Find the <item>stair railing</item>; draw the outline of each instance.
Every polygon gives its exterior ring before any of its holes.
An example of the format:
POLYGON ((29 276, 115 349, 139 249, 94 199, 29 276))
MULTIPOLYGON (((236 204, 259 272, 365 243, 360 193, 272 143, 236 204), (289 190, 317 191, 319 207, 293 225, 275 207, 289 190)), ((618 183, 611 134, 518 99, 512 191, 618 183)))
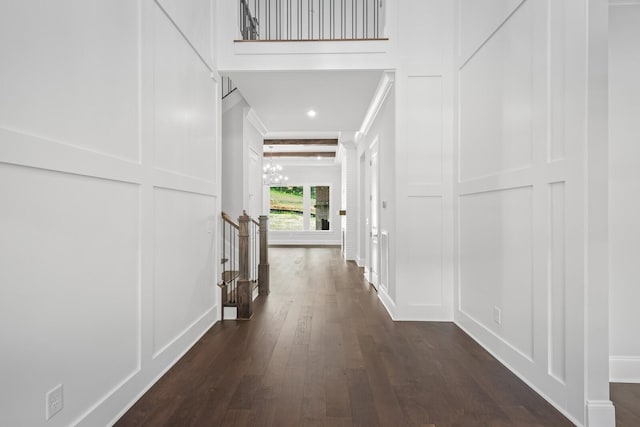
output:
POLYGON ((222 211, 222 257, 221 261, 222 267, 222 279, 218 286, 221 288, 222 320, 224 320, 224 307, 237 307, 237 282, 239 274, 238 265, 238 257, 239 225, 227 214, 222 211))
POLYGON ((258 276, 259 295, 268 295, 270 292, 270 283, 269 279, 270 275, 269 271, 268 252, 268 216, 262 214, 259 218, 259 253, 258 276))
POLYGON ((237 223, 227 214, 223 212, 222 217, 223 256, 221 260, 223 267, 222 280, 219 285, 221 289, 222 303, 222 317, 224 321, 224 307, 236 307, 238 319, 249 319, 252 315, 252 305, 254 290, 258 288, 258 295, 269 295, 269 287, 268 245, 267 241, 268 229, 268 216, 261 216, 259 222, 254 220, 244 212, 238 219, 237 223))
POLYGON ((222 76, 222 85, 221 83, 222 89, 222 99, 224 99, 229 95, 234 92, 237 88, 229 76, 222 76))

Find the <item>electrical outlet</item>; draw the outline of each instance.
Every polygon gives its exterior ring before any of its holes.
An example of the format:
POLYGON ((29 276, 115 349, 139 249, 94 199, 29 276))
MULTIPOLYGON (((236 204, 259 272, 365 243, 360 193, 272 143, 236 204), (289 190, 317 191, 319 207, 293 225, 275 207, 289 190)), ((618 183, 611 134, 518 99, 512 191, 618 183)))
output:
POLYGON ((59 384, 48 392, 47 391, 46 398, 46 419, 48 420, 52 417, 57 413, 61 411, 63 407, 63 388, 62 384, 59 384))
POLYGON ((496 307, 494 307, 493 312, 493 319, 496 324, 500 325, 501 323, 501 312, 500 308, 496 307))

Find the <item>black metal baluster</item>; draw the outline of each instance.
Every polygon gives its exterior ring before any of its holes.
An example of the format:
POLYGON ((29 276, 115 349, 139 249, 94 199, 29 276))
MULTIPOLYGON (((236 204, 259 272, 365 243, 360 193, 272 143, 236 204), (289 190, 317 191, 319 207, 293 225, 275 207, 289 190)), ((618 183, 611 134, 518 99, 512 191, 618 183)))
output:
POLYGON ((377 33, 376 33, 378 38, 382 36, 380 25, 380 20, 381 4, 376 0, 376 17, 377 33))
POLYGON ((292 7, 291 0, 287 0, 288 11, 287 12, 287 39, 291 39, 291 21, 292 7))
POLYGON ((367 24, 366 9, 366 1, 368 0, 362 0, 362 14, 363 18, 362 27, 362 33, 363 37, 361 38, 365 39, 367 38, 366 36, 365 29, 367 24))
POLYGON ((330 37, 331 39, 335 39, 335 26, 334 28, 335 20, 335 5, 334 1, 336 0, 331 0, 330 7, 330 37))
POLYGON ((267 34, 267 39, 270 40, 271 40, 271 0, 268 0, 267 7, 267 19, 268 23, 267 34))

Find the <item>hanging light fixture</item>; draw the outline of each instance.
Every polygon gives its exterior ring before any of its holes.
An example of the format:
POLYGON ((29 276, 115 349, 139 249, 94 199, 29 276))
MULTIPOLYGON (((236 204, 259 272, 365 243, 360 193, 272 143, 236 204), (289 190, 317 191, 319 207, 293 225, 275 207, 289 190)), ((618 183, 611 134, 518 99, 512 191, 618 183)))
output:
POLYGON ((273 164, 273 146, 270 146, 270 150, 271 156, 268 164, 263 167, 263 183, 268 186, 275 185, 284 185, 289 178, 285 176, 281 173, 283 169, 281 165, 277 164, 273 164))

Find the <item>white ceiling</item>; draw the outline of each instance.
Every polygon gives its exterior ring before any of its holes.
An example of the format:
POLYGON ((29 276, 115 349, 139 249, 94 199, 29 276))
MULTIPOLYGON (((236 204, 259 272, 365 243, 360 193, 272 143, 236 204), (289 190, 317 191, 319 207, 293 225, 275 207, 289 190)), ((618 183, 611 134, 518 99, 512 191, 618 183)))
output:
POLYGON ((338 132, 355 131, 359 130, 382 75, 382 71, 246 71, 228 73, 231 79, 266 127, 269 133, 286 133, 291 136, 298 132, 301 138, 305 135, 335 132, 335 138, 338 132), (317 113, 316 117, 310 119, 306 112, 312 109, 317 113))

